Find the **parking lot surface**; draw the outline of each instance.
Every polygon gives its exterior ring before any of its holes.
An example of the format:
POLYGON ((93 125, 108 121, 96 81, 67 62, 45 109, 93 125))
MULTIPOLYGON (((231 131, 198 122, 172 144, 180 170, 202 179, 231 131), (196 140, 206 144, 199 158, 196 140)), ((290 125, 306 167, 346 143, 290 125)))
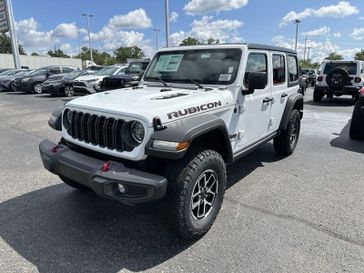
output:
POLYGON ((51 97, 47 95, 28 95, 20 93, 0 93, 0 272, 7 272, 155 272, 364 272, 364 181, 363 176, 364 142, 353 141, 348 138, 349 121, 353 107, 350 98, 335 98, 316 105, 312 100, 312 90, 308 90, 305 100, 305 106, 299 143, 293 155, 287 158, 280 158, 275 154, 270 142, 228 168, 229 183, 222 209, 212 229, 201 239, 193 243, 186 243, 177 238, 170 232, 160 203, 131 207, 97 197, 92 193, 78 192, 61 183, 60 179, 43 169, 38 150, 38 143, 46 137, 56 142, 60 137, 59 133, 50 129, 46 124, 51 112, 64 104, 68 99, 51 97))

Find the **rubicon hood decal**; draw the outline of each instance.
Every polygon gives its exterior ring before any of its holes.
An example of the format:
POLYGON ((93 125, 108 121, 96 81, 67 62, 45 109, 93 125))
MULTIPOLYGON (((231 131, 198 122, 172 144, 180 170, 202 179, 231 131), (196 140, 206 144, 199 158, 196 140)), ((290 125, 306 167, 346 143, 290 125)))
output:
POLYGON ((217 102, 212 102, 200 105, 195 107, 185 108, 185 109, 172 112, 171 112, 167 114, 169 120, 170 119, 177 118, 188 115, 216 108, 223 105, 222 104, 221 101, 215 101, 217 102))

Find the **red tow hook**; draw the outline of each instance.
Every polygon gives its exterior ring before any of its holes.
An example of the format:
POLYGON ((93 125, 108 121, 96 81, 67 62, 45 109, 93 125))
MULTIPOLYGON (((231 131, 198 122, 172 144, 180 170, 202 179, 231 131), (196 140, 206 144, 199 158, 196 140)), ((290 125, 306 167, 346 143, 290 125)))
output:
POLYGON ((102 171, 105 172, 107 172, 109 169, 110 161, 108 161, 104 163, 102 167, 102 171))
POLYGON ((52 147, 51 151, 52 153, 56 153, 60 147, 58 146, 60 145, 54 145, 56 146, 52 147))

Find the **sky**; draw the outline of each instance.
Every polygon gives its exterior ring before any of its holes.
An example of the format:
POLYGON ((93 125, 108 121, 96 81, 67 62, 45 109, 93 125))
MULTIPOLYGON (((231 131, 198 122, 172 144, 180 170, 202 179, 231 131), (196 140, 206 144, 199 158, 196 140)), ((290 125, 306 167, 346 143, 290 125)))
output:
MULTIPOLYGON (((295 40, 295 25, 292 21, 300 18, 298 44, 298 54, 303 57, 305 38, 311 59, 319 62, 331 52, 336 52, 343 55, 345 59, 352 59, 354 54, 364 48, 364 0, 337 1, 333 0, 307 0, 303 1, 285 0, 169 0, 170 18, 170 41, 171 45, 177 45, 185 38, 189 36, 204 40, 212 37, 223 42, 248 42, 268 44, 294 48, 295 40)), ((159 47, 165 46, 164 0, 64 0, 60 1, 38 0, 27 1, 23 0, 12 0, 18 40, 23 46, 27 53, 37 52, 43 54, 50 50, 59 48, 69 54, 76 55, 79 51, 78 36, 81 46, 87 46, 86 18, 81 16, 82 12, 94 15, 90 19, 92 47, 102 51, 110 52, 121 46, 140 46, 149 57, 154 54, 156 46, 156 33, 153 29, 158 29, 159 47)))

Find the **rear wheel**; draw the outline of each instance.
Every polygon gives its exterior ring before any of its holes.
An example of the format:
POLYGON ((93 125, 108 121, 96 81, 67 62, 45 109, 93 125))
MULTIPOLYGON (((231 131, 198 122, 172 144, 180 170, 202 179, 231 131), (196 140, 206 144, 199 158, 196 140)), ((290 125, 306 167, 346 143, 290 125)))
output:
POLYGON ((355 105, 354 110, 352 116, 349 135, 351 139, 356 140, 363 140, 364 138, 364 114, 361 113, 361 107, 364 106, 364 103, 360 101, 358 101, 355 105))
POLYGON ((274 138, 273 145, 274 143, 274 148, 277 154, 287 156, 292 154, 295 149, 297 145, 298 140, 300 131, 300 123, 301 117, 299 111, 295 108, 291 113, 288 124, 287 128, 281 132, 278 136, 274 138))
POLYGON ((314 102, 321 102, 324 95, 323 91, 320 90, 316 88, 314 90, 313 96, 314 102))
POLYGON ((169 205, 173 219, 172 221, 174 228, 178 235, 185 239, 190 240, 196 239, 206 233, 210 228, 214 222, 218 214, 222 204, 226 186, 227 180, 225 163, 220 154, 212 150, 205 150, 200 152, 196 150, 189 158, 185 160, 184 164, 177 163, 176 165, 171 165, 168 169, 169 191, 168 195, 169 205))
POLYGON ((42 83, 37 83, 33 84, 33 93, 38 94, 42 94, 42 83))

